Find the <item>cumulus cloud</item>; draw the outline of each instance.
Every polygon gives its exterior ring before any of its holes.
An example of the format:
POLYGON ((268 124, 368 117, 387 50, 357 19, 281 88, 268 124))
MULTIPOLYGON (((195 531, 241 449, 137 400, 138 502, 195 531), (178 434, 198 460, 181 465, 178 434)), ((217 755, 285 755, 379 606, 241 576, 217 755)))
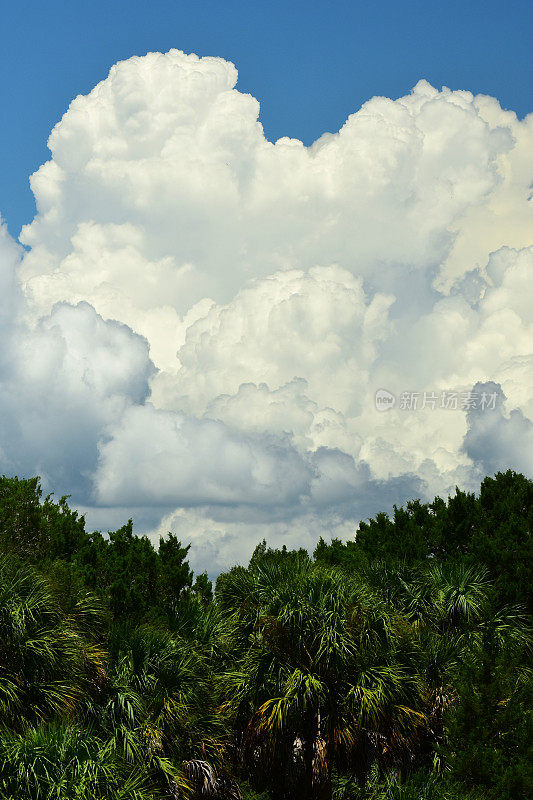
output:
POLYGON ((0 470, 5 473, 40 474, 47 489, 75 493, 79 499, 88 498, 92 490, 90 472, 96 467, 97 445, 109 425, 121 418, 129 405, 143 403, 149 392, 148 378, 155 369, 149 358, 147 341, 121 323, 103 320, 88 303, 80 302, 76 307, 65 303, 57 303, 49 314, 40 318, 31 326, 26 320, 26 308, 14 275, 20 254, 3 228, 0 252, 0 283, 2 287, 2 351, 0 355, 0 470))
POLYGON ((130 407, 122 416, 118 428, 113 429, 112 438, 101 446, 99 469, 96 478, 98 500, 111 504, 149 504, 183 506, 213 504, 289 504, 297 501, 300 494, 306 490, 311 476, 310 468, 290 443, 268 435, 253 437, 229 430, 222 422, 188 417, 182 414, 154 409, 152 405, 130 407))
POLYGON ((397 480, 377 481, 371 479, 365 466, 357 467, 348 456, 338 451, 318 451, 314 463, 320 471, 315 474, 310 494, 301 496, 298 504, 264 506, 260 508, 248 506, 225 506, 183 507, 164 512, 159 523, 149 533, 155 545, 170 531, 191 544, 190 558, 193 569, 201 571, 206 569, 213 575, 236 564, 246 564, 257 544, 265 538, 271 547, 305 548, 312 551, 321 535, 326 539, 333 537, 344 539, 352 537, 357 522, 374 514, 377 508, 391 507, 410 497, 420 496, 422 483, 415 476, 407 475, 397 480))
MULTIPOLYGON (((3 339, 9 335, 13 324, 16 319, 22 300, 22 294, 17 279, 16 270, 23 251, 9 235, 6 226, 0 215, 0 297, 2 301, 0 305, 0 332, 3 339)), ((1 349, 0 358, 5 357, 5 349, 1 349)))
POLYGON ((533 474, 533 422, 525 416, 520 409, 512 409, 508 414, 504 413, 505 396, 500 385, 493 382, 477 383, 474 390, 481 396, 490 397, 495 394, 494 407, 495 413, 485 413, 481 407, 472 407, 467 413, 468 429, 464 442, 464 448, 473 461, 480 464, 484 472, 491 473, 508 468, 508 464, 512 464, 519 470, 528 475, 533 474))
POLYGON ((521 121, 491 98, 420 83, 400 99, 373 98, 352 114, 338 133, 324 135, 309 147, 287 137, 269 143, 258 120, 259 103, 236 89, 237 70, 221 58, 198 58, 175 50, 120 62, 87 96, 78 96, 49 136, 51 158, 30 178, 39 213, 21 233, 25 254, 3 232, 0 237, 0 331, 7 345, 0 357, 3 470, 39 471, 68 490, 99 525, 130 508, 155 535, 167 527, 193 543, 193 558, 212 568, 250 551, 258 538, 306 544, 331 531, 344 536, 361 519, 395 502, 477 485, 484 472, 507 467, 532 471, 521 442, 529 441, 533 415, 533 308, 529 298, 533 255, 533 114, 521 121), (493 409, 473 409, 467 400, 493 381, 502 402, 493 409), (395 406, 383 413, 375 407, 375 393, 381 387, 396 396, 395 406))

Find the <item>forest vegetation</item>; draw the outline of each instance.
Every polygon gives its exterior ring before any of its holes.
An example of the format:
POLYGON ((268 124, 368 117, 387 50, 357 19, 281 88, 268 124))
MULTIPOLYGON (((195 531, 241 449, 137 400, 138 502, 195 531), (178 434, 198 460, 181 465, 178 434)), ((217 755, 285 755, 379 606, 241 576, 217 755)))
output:
POLYGON ((349 541, 320 539, 313 554, 258 544, 248 566, 237 566, 219 575, 214 586, 207 574, 194 575, 188 563, 188 547, 171 534, 155 547, 148 538, 134 535, 132 521, 108 534, 87 531, 85 521, 64 498, 44 497, 39 479, 0 478, 0 800, 162 800, 166 798, 237 800, 522 800, 533 797, 533 735, 531 650, 533 482, 510 470, 485 479, 477 495, 456 490, 453 496, 428 503, 414 501, 362 523, 349 541))

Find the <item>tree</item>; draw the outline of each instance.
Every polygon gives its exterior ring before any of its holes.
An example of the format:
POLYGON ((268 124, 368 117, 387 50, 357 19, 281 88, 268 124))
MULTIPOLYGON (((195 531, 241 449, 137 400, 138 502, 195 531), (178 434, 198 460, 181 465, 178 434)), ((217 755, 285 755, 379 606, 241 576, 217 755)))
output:
POLYGON ((76 724, 55 722, 27 728, 19 734, 5 730, 0 734, 0 797, 4 800, 102 800, 157 800, 156 789, 142 764, 132 767, 114 753, 110 752, 94 734, 76 724))
POLYGON ((3 723, 18 729, 25 721, 35 721, 74 711, 82 702, 85 692, 90 692, 99 685, 104 675, 104 653, 88 633, 99 623, 99 607, 98 602, 89 597, 78 603, 72 615, 66 616, 59 607, 45 581, 30 568, 7 556, 1 556, 0 561, 0 714, 3 723))
POLYGON ((233 711, 245 758, 273 789, 272 776, 276 777, 276 796, 314 800, 330 800, 332 793, 332 769, 335 763, 352 763, 363 778, 369 763, 369 749, 374 748, 376 758, 402 757, 423 723, 421 686, 417 676, 407 672, 408 626, 380 597, 361 582, 348 580, 344 574, 312 565, 308 559, 297 561, 285 559, 229 573, 217 587, 217 598, 225 614, 231 614, 244 647, 239 667, 226 675, 226 698, 233 711))
POLYGON ((170 610, 175 608, 185 590, 191 587, 193 578, 192 572, 186 559, 190 546, 183 547, 175 535, 169 533, 168 538, 160 538, 159 549, 159 560, 158 589, 166 609, 170 610))

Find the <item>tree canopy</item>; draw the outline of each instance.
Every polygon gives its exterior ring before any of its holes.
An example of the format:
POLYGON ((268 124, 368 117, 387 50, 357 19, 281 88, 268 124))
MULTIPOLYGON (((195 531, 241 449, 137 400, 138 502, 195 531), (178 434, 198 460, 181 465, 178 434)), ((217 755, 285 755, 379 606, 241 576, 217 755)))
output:
POLYGON ((0 477, 0 800, 100 800, 172 798, 246 800, 431 800, 519 800, 533 796, 532 748, 531 593, 533 483, 510 470, 484 479, 478 495, 461 492, 426 504, 416 500, 360 524, 350 540, 319 541, 313 554, 259 543, 247 566, 238 565, 218 576, 215 591, 207 574, 194 575, 188 562, 188 546, 169 533, 156 548, 149 538, 135 535, 131 519, 116 531, 91 533, 66 498, 43 497, 39 480, 0 477))

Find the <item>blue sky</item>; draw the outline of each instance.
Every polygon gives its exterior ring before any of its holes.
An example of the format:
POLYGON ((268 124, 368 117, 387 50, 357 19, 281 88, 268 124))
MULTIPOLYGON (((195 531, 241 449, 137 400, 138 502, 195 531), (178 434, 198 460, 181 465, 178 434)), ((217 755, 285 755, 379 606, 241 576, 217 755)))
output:
POLYGON ((525 0, 473 0, 432 2, 385 0, 381 2, 271 2, 157 0, 151 4, 137 0, 47 1, 4 4, 0 48, 2 126, 0 132, 0 210, 14 236, 34 214, 34 204, 27 176, 47 159, 46 139, 76 93, 88 93, 116 61, 153 50, 165 51, 173 47, 203 55, 217 55, 235 61, 240 73, 238 89, 252 93, 262 104, 261 120, 271 140, 287 134, 309 143, 326 130, 336 131, 348 115, 373 95, 401 96, 422 77, 439 87, 443 85, 491 94, 522 116, 532 110, 532 60, 533 4, 525 0))

